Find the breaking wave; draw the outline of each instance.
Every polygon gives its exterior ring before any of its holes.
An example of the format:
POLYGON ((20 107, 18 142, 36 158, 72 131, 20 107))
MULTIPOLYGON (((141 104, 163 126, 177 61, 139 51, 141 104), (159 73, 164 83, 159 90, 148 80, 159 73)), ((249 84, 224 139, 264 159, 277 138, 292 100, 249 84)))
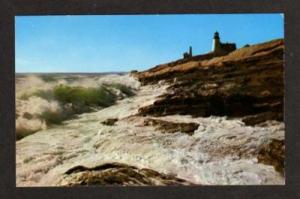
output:
POLYGON ((75 117, 78 114, 95 111, 115 104, 117 101, 124 98, 133 96, 139 87, 138 82, 132 81, 125 75, 107 75, 103 76, 99 75, 90 76, 84 75, 29 75, 17 76, 16 81, 16 132, 17 140, 43 129, 45 129, 54 124, 59 124, 65 120, 75 117))

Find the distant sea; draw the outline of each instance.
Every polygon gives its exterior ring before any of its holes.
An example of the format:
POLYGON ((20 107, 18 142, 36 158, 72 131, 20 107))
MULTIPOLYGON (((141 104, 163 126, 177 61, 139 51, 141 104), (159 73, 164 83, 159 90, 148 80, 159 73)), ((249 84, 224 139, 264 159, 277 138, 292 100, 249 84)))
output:
POLYGON ((79 75, 88 76, 98 76, 114 74, 117 75, 123 75, 129 73, 127 72, 91 72, 87 73, 85 72, 81 72, 67 73, 69 72, 63 73, 58 72, 60 73, 52 72, 54 73, 16 73, 16 76, 19 77, 31 75, 44 76, 64 76, 68 75, 75 76, 79 75))

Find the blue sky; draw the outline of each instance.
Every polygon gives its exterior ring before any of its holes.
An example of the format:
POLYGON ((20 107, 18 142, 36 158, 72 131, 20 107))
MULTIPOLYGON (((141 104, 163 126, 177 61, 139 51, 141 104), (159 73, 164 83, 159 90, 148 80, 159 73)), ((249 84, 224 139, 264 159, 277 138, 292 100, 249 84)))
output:
POLYGON ((158 64, 181 58, 183 52, 187 51, 189 46, 193 47, 193 54, 202 54, 211 50, 213 33, 217 30, 223 42, 235 42, 238 47, 284 37, 284 23, 283 16, 278 14, 213 14, 173 15, 123 15, 115 16, 111 15, 77 16, 17 16, 15 22, 16 44, 16 72, 111 72, 137 70, 144 70, 158 64))

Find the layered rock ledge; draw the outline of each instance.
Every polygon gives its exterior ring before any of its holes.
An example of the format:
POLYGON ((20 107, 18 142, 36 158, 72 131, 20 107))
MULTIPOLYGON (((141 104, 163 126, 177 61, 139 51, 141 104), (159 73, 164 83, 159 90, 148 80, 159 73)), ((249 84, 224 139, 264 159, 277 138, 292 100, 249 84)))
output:
POLYGON ((164 64, 143 72, 136 73, 135 77, 144 84, 161 84, 166 83, 171 84, 163 95, 159 96, 153 104, 140 108, 139 115, 147 115, 160 116, 177 114, 207 117, 212 115, 219 116, 240 117, 249 116, 245 118, 245 124, 254 125, 269 120, 283 121, 283 98, 284 94, 283 77, 283 63, 284 43, 282 39, 272 41, 242 48, 232 52, 227 55, 217 57, 210 59, 198 60, 192 59, 181 64, 164 64))

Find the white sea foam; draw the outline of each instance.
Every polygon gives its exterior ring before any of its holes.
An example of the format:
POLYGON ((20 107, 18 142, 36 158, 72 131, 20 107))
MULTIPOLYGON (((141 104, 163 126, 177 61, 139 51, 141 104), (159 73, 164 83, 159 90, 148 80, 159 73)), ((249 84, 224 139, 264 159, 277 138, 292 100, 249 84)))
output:
POLYGON ((190 116, 182 116, 176 115, 159 117, 163 120, 177 122, 199 122, 199 127, 192 136, 179 132, 172 134, 163 134, 158 130, 151 126, 146 127, 142 125, 144 118, 139 116, 127 117, 136 114, 139 107, 152 103, 154 97, 163 93, 165 88, 150 86, 144 86, 135 97, 122 100, 115 105, 93 113, 82 114, 76 119, 68 120, 62 125, 38 132, 17 142, 17 186, 57 186, 63 177, 63 173, 72 167, 80 165, 91 167, 108 162, 119 162, 137 166, 149 168, 165 173, 172 174, 195 183, 207 185, 264 184, 284 184, 284 178, 271 166, 258 163, 255 154, 263 143, 272 138, 284 139, 284 124, 280 122, 275 122, 266 127, 247 127, 239 119, 229 120, 225 117, 194 118, 190 116), (100 122, 112 117, 120 119, 114 126, 105 126, 100 122))

